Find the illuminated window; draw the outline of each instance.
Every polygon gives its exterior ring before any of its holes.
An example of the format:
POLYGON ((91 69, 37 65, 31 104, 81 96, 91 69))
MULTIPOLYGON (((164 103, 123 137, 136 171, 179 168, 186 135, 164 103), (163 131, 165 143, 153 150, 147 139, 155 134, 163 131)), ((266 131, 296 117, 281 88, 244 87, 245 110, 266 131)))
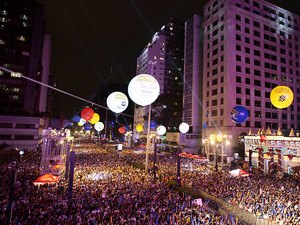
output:
POLYGON ((7 15, 7 11, 6 10, 2 10, 0 11, 2 15, 7 15))
POLYGON ((11 77, 21 77, 21 73, 16 72, 12 72, 11 75, 11 77))
POLYGON ((12 91, 15 92, 20 92, 20 89, 18 88, 13 88, 12 91))
POLYGON ((11 98, 13 100, 18 100, 20 98, 16 95, 12 95, 11 98))
POLYGON ((25 37, 23 36, 19 36, 18 35, 17 40, 21 41, 25 41, 25 37))
POLYGON ((24 15, 20 17, 24 20, 28 20, 28 16, 24 15))

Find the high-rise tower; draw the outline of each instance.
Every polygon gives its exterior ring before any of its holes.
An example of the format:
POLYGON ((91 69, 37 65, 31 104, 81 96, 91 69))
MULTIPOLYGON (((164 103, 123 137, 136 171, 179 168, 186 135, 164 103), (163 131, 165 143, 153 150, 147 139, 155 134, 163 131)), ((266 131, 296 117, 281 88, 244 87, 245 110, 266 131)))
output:
POLYGON ((29 114, 42 112, 46 112, 47 91, 41 85, 25 79, 21 78, 20 73, 30 78, 38 81, 47 83, 49 75, 49 71, 51 48, 51 39, 49 35, 45 36, 44 30, 43 9, 40 5, 38 5, 33 1, 5 0, 0 2, 0 66, 14 72, 8 72, 0 68, 0 113, 5 114, 19 114, 25 113, 29 114))
MULTIPOLYGON (((137 61, 137 74, 142 74, 144 73, 153 75, 157 80, 160 85, 160 95, 157 100, 153 104, 153 109, 154 115, 153 120, 160 124, 163 124, 169 131, 177 131, 179 125, 182 121, 182 101, 183 79, 183 62, 184 40, 184 24, 180 21, 172 18, 167 24, 163 26, 159 32, 155 33, 151 40, 143 50, 137 61), (172 114, 165 113, 170 111, 172 114)), ((134 124, 144 124, 144 131, 147 131, 147 124, 145 120, 148 111, 148 107, 136 107, 135 112, 134 124)))
POLYGON ((202 54, 203 48, 203 39, 202 18, 197 15, 193 15, 185 24, 185 39, 184 62, 184 77, 183 100, 183 121, 189 124, 190 128, 189 133, 185 135, 185 142, 188 147, 194 149, 194 152, 198 152, 201 147, 202 139, 201 131, 202 132, 202 96, 203 70, 203 59, 202 54))
MULTIPOLYGON (((204 7, 203 72, 203 104, 205 108, 202 115, 202 121, 208 125, 207 133, 221 132, 234 139, 244 132, 248 132, 250 128, 259 128, 282 129, 300 129, 300 105, 299 101, 300 93, 300 69, 299 65, 300 27, 300 17, 273 4, 263 1, 243 0, 245 1, 227 0, 221 1, 211 0, 204 7), (294 100, 291 106, 282 110, 274 107, 270 100, 270 92, 278 85, 288 86, 293 90, 294 100), (231 118, 231 111, 236 105, 241 105, 247 108, 249 115, 248 120, 241 124, 235 124, 231 118)), ((237 143, 237 139, 230 142, 237 143)))
POLYGON ((48 84, 49 84, 50 63, 51 53, 51 39, 50 35, 45 35, 44 30, 43 8, 32 0, 2 0, 0 3, 0 142, 3 146, 7 145, 21 149, 34 149, 41 141, 42 129, 47 125, 42 115, 51 108, 49 101, 48 88, 37 83, 29 79, 48 84), (23 78, 22 75, 26 76, 28 79, 23 78))

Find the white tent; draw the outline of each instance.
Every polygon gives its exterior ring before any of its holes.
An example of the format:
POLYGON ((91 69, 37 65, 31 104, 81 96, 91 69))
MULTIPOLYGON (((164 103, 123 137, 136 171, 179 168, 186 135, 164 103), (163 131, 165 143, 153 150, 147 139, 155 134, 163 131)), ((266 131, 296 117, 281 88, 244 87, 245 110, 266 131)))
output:
POLYGON ((249 176, 249 173, 241 169, 234 169, 236 170, 232 170, 228 172, 233 176, 239 176, 244 177, 245 176, 249 176))

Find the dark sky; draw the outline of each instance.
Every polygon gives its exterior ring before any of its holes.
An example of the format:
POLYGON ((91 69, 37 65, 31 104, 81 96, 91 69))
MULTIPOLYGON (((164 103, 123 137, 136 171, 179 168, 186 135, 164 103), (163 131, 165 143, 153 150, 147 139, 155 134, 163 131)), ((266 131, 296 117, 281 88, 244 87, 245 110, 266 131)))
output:
MULTIPOLYGON (((46 28, 46 32, 50 34, 52 38, 52 60, 51 71, 57 84, 57 88, 88 100, 95 92, 98 85, 102 82, 115 82, 127 85, 132 77, 135 73, 136 63, 136 59, 144 47, 151 39, 154 33, 160 30, 161 26, 165 24, 171 17, 182 19, 184 21, 188 19, 194 14, 198 14, 202 15, 202 7, 207 0, 90 0, 37 0, 38 3, 44 6, 46 28)), ((57 93, 58 99, 56 103, 60 113, 64 113, 68 117, 78 110, 85 104, 84 102, 63 94, 57 93)), ((300 11, 300 7, 291 1, 271 0, 270 2, 278 5, 296 13, 300 11)))

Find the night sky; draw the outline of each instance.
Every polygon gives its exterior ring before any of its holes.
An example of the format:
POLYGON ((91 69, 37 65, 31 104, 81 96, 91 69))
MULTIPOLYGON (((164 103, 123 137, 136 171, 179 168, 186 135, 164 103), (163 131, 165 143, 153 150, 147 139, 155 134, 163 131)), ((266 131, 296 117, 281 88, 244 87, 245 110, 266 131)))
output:
MULTIPOLYGON (((136 61, 138 56, 155 32, 159 31, 162 26, 172 17, 185 21, 195 14, 202 15, 202 7, 208 0, 117 0, 104 1, 100 0, 37 0, 38 3, 44 6, 44 15, 46 27, 46 32, 50 34, 52 38, 52 54, 51 71, 53 75, 58 89, 65 91, 85 99, 88 99, 95 94, 96 89, 99 84, 103 82, 112 82, 127 85, 132 77, 135 75, 136 61)), ((57 98, 55 105, 59 113, 65 114, 66 120, 82 107, 86 103, 61 93, 56 93, 57 98)), ((294 1, 271 0, 271 2, 300 15, 300 6, 294 1)))

